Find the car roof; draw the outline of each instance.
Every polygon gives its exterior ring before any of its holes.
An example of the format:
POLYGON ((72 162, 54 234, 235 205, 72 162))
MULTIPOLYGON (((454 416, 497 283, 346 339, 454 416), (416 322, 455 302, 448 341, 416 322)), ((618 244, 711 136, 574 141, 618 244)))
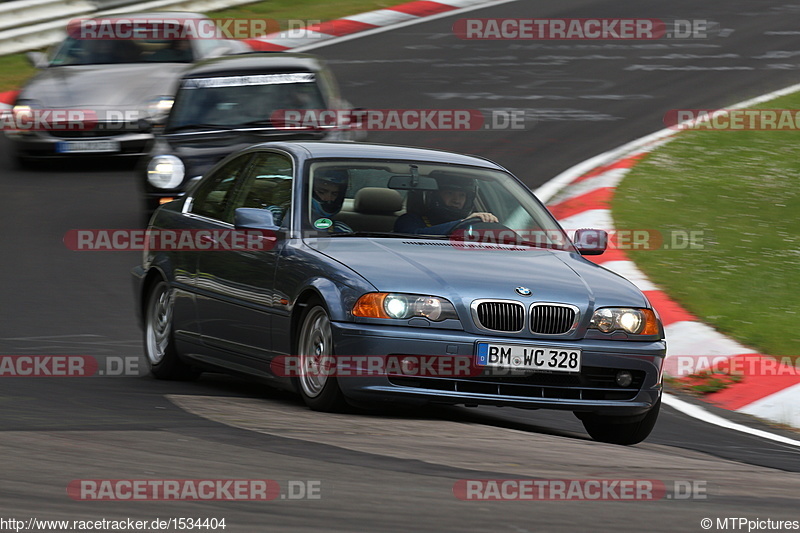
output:
POLYGON ((216 74, 241 74, 265 71, 280 71, 285 72, 292 71, 315 72, 323 69, 320 59, 316 56, 305 54, 277 52, 261 52, 219 57, 206 60, 199 63, 185 71, 182 77, 212 76, 216 74))
POLYGON ((343 158, 354 159, 384 159, 422 161, 484 167, 508 172, 503 167, 487 159, 477 156, 461 154, 433 149, 395 145, 369 143, 318 141, 291 141, 289 142, 272 142, 259 144, 251 148, 276 148, 295 153, 304 152, 303 157, 309 159, 343 158))

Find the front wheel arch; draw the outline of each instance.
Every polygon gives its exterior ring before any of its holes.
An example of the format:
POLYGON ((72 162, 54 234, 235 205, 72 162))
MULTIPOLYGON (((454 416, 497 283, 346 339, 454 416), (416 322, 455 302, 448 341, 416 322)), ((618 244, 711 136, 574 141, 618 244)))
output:
POLYGON ((167 281, 162 278, 157 278, 146 288, 144 299, 144 326, 143 337, 146 363, 152 375, 158 379, 173 380, 193 380, 200 376, 200 372, 182 359, 175 345, 173 326, 174 300, 172 289, 167 281))
POLYGON ((348 405, 339 385, 337 377, 333 375, 317 374, 317 376, 325 376, 323 380, 315 379, 314 374, 306 374, 311 368, 312 373, 320 368, 312 368, 306 364, 307 355, 310 360, 315 360, 313 345, 319 343, 319 348, 316 352, 316 356, 335 355, 335 351, 330 324, 330 314, 324 302, 316 296, 311 296, 306 301, 298 322, 298 326, 293 343, 296 348, 294 353, 297 358, 300 375, 292 378, 295 389, 300 395, 307 406, 314 410, 326 412, 341 412, 348 409, 348 405), (320 342, 320 337, 328 340, 320 342))

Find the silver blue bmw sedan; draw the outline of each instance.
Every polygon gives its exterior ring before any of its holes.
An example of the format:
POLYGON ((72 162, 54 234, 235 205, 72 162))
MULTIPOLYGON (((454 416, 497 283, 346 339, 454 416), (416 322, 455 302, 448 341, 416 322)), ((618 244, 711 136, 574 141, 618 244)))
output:
POLYGON ((204 175, 183 198, 160 207, 151 220, 142 264, 133 270, 136 299, 139 304, 146 356, 153 376, 166 379, 187 379, 207 370, 253 375, 275 386, 296 391, 311 409, 330 411, 389 403, 484 405, 573 411, 594 439, 619 444, 637 444, 649 435, 659 414, 666 343, 658 315, 641 291, 630 281, 583 258, 605 251, 605 232, 580 229, 572 239, 523 183, 498 164, 482 158, 428 149, 360 143, 278 142, 256 145, 228 156, 204 175))

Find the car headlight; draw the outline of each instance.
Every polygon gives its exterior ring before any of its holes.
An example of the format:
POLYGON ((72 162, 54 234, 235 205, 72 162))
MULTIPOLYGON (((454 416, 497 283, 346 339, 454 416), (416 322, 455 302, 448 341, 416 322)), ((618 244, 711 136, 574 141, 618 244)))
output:
POLYGON ((30 100, 20 100, 13 106, 11 111, 13 119, 13 124, 3 128, 8 136, 14 137, 35 135, 35 130, 28 127, 34 123, 34 110, 42 107, 38 101, 30 100))
POLYGON ((159 155, 152 158, 148 164, 147 169, 147 180, 153 186, 160 189, 173 189, 177 187, 182 183, 185 173, 185 167, 183 162, 178 157, 170 155, 159 155))
POLYGON ((34 109, 40 109, 44 108, 42 102, 32 99, 19 99, 13 107, 12 110, 14 112, 28 112, 34 109))
POLYGON ((172 108, 174 102, 174 98, 170 96, 159 96, 148 101, 147 108, 148 116, 152 119, 162 119, 166 117, 172 108))
POLYGON ((392 293, 368 293, 359 298, 353 309, 354 316, 369 318, 404 319, 420 317, 436 322, 448 319, 458 319, 457 313, 452 303, 445 299, 432 296, 392 293))
POLYGON ((25 100, 23 101, 18 101, 12 108, 12 113, 14 117, 22 117, 28 119, 32 118, 34 109, 41 109, 42 106, 37 102, 32 100, 25 100))
POLYGON ((630 308, 602 308, 595 311, 590 323, 590 328, 594 328, 606 333, 620 330, 635 335, 655 335, 659 334, 659 327, 658 320, 654 312, 650 309, 630 308))

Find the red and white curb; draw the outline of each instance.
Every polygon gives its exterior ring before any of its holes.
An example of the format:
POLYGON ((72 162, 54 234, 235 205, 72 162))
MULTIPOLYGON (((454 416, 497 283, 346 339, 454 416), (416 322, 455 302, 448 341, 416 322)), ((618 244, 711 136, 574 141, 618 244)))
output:
MULTIPOLYGON (((776 363, 774 359, 757 353, 711 328, 686 311, 646 277, 621 249, 612 249, 600 256, 590 257, 594 262, 627 278, 639 287, 658 311, 665 326, 668 349, 665 365, 667 373, 678 377, 723 363, 742 371, 743 380, 721 391, 708 395, 706 399, 717 406, 800 428, 800 368, 776 363), (681 361, 691 363, 684 366, 681 361)), ((614 231, 614 226, 610 203, 616 187, 636 163, 647 153, 668 141, 678 131, 665 129, 572 167, 535 191, 566 229, 592 228, 614 231)), ((800 90, 800 85, 796 85, 731 107, 747 107, 800 90)), ((672 398, 665 403, 679 404, 679 400, 672 398)))
POLYGON ((0 92, 0 110, 5 109, 10 109, 19 91, 8 91, 6 92, 0 92))
POLYGON ((282 51, 301 48, 306 49, 322 45, 325 41, 337 39, 357 33, 374 31, 392 26, 412 24, 424 19, 429 20, 440 16, 449 15, 458 10, 464 11, 492 4, 505 3, 510 0, 440 0, 434 1, 420 0, 369 12, 354 15, 309 26, 300 31, 288 32, 278 32, 259 38, 245 40, 254 50, 271 51, 282 51), (300 33, 298 38, 291 35, 300 33))

